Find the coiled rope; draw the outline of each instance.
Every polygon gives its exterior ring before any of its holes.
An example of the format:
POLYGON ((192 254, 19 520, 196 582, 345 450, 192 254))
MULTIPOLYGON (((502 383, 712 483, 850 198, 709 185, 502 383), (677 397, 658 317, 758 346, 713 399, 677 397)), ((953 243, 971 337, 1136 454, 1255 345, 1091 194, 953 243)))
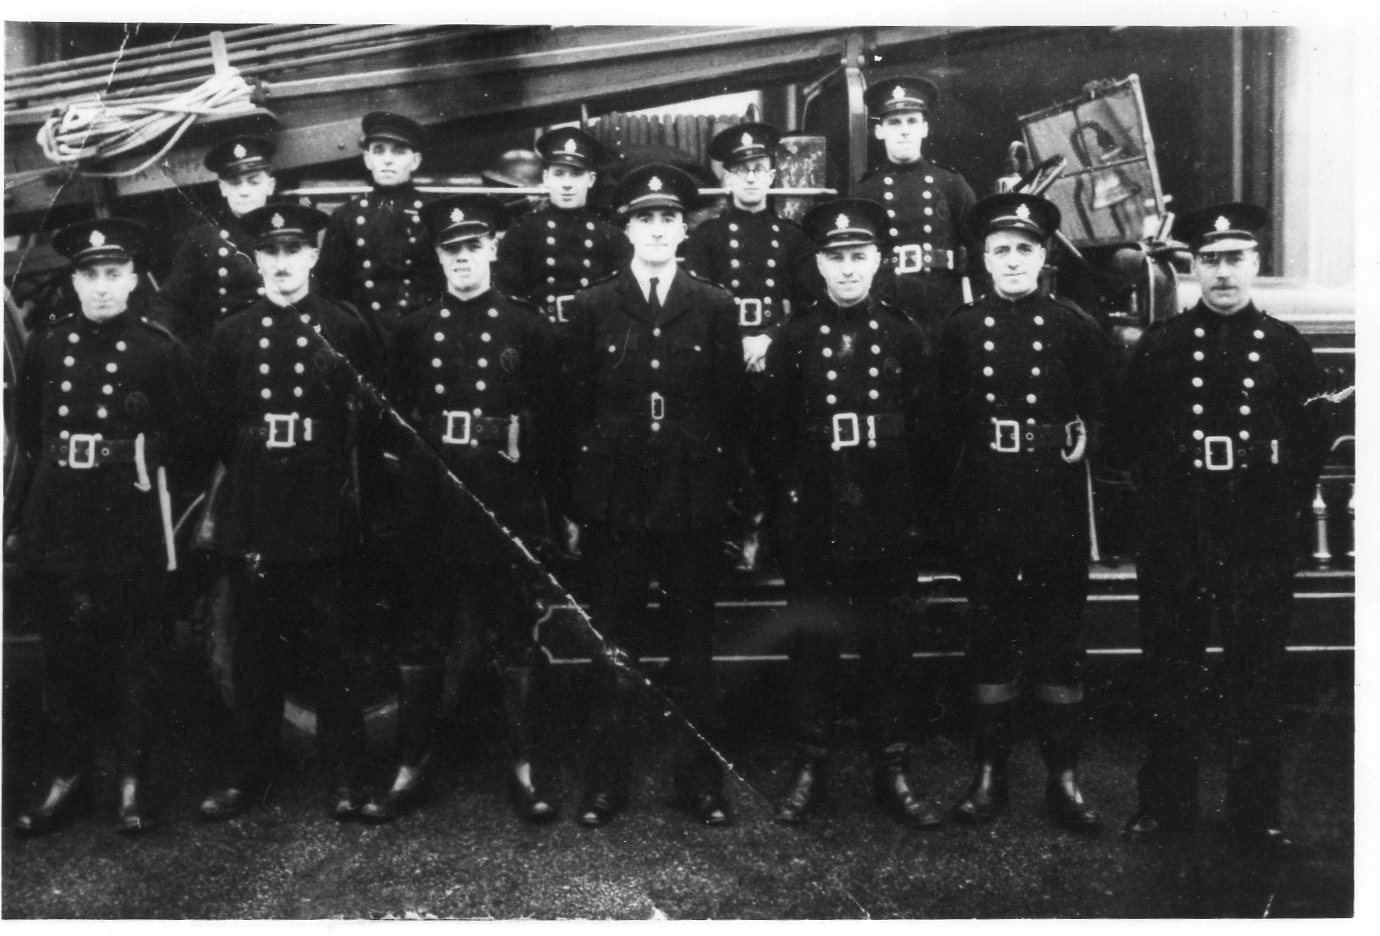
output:
POLYGON ((80 170, 86 175, 99 178, 116 178, 137 175, 161 159, 199 118, 211 116, 225 116, 254 110, 251 100, 252 88, 235 68, 225 68, 195 88, 171 97, 161 96, 128 99, 114 105, 98 100, 74 103, 44 122, 37 136, 37 141, 47 159, 55 163, 70 165, 100 161, 134 150, 167 136, 160 149, 136 168, 115 172, 80 170))

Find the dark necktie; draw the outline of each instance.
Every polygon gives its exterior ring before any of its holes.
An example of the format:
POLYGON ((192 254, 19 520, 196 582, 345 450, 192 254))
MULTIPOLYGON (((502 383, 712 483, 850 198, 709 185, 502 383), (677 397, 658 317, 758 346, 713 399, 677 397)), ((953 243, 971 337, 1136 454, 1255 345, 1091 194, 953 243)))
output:
POLYGON ((650 286, 648 298, 648 304, 653 316, 653 320, 659 322, 662 307, 658 291, 659 278, 653 277, 649 280, 650 286))

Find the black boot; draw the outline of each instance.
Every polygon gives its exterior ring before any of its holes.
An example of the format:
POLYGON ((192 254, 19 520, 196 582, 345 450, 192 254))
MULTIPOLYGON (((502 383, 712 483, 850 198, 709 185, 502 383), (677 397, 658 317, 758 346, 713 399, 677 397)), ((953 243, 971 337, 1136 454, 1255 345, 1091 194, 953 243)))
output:
POLYGON ((153 829, 153 819, 150 809, 147 782, 137 775, 128 775, 123 778, 120 786, 121 798, 117 816, 116 833, 123 835, 138 835, 153 829))
POLYGON ((1095 837, 1101 834, 1103 826, 1099 813, 1084 798, 1078 784, 1077 767, 1081 745, 1079 724, 1082 706, 1078 703, 1060 703, 1042 702, 1040 748, 1048 773, 1045 800, 1051 818, 1064 829, 1080 836, 1095 837))
POLYGON ((54 778, 46 796, 41 804, 20 816, 16 821, 15 830, 21 837, 34 837, 48 834, 70 821, 80 812, 89 806, 89 793, 84 774, 78 773, 70 776, 54 778))
POLYGON ((967 823, 984 823, 992 821, 1006 808, 1008 799, 1008 767, 1012 744, 1012 702, 1005 701, 976 705, 976 740, 977 772, 965 797, 953 808, 954 818, 967 823))
POLYGON ((785 795, 777 801, 774 818, 779 824, 796 825, 803 823, 808 815, 819 808, 824 792, 824 776, 825 750, 814 748, 798 747, 793 780, 785 795))
POLYGON ((629 711, 636 696, 637 686, 632 676, 617 661, 600 664, 604 671, 599 678, 602 684, 590 730, 586 754, 584 795, 576 817, 579 824, 588 827, 599 827, 610 823, 626 805, 631 769, 629 711))
POLYGON ((539 782, 539 774, 532 763, 536 744, 531 701, 533 668, 529 666, 510 666, 502 669, 503 703, 510 763, 509 779, 512 797, 518 816, 525 821, 538 824, 552 821, 559 817, 559 811, 539 782))
POLYGON ((928 801, 914 791, 908 768, 908 747, 903 743, 889 745, 874 754, 874 792, 880 806, 896 815, 906 824, 918 828, 931 828, 941 824, 941 817, 928 801))
POLYGON ((434 742, 435 722, 441 699, 443 668, 435 665, 402 665, 400 669, 398 724, 399 765, 392 785, 381 797, 372 798, 358 809, 358 818, 367 822, 380 823, 392 822, 417 806, 423 797, 424 768, 431 756, 434 742))

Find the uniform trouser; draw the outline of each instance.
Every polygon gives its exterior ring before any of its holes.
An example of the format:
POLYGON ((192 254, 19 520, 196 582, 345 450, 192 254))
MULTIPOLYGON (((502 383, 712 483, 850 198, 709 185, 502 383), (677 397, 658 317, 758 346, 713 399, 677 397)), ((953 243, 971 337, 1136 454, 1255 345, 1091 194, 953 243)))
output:
POLYGON ((1231 738, 1231 760, 1227 782, 1226 815, 1232 829, 1247 832, 1279 826, 1282 776, 1279 671, 1284 656, 1292 604, 1293 563, 1288 557, 1239 558, 1199 563, 1182 544, 1168 542, 1139 556, 1140 622, 1150 719, 1147 756, 1137 778, 1141 810, 1163 820, 1184 822, 1197 818, 1201 747, 1207 720, 1223 715, 1223 700, 1231 738), (1212 619, 1218 621, 1223 647, 1224 683, 1207 698, 1205 651, 1212 619))
MULTIPOLYGON (((504 685, 505 739, 511 757, 529 757, 538 740, 529 709, 532 673, 546 663, 535 635, 535 606, 528 580, 511 564, 497 561, 457 564, 429 563, 425 571, 419 570, 413 582, 416 598, 413 613, 415 633, 398 657, 402 668, 418 667, 439 675, 454 650, 466 657, 479 652, 498 670, 504 685)), ((415 763, 430 747, 433 719, 439 703, 439 679, 428 679, 424 681, 436 690, 437 698, 422 701, 415 716, 402 720, 400 745, 403 763, 415 763)))
POLYGON ((714 598, 721 572, 722 535, 718 529, 622 534, 604 524, 590 525, 587 555, 592 587, 592 620, 605 639, 606 651, 596 655, 597 687, 588 748, 589 781, 594 787, 621 792, 629 772, 629 719, 641 678, 633 668, 648 650, 666 650, 670 657, 664 689, 689 724, 681 724, 674 771, 677 789, 686 796, 714 791, 722 781, 719 762, 705 742, 718 736, 718 704, 712 664, 714 598), (659 585, 660 614, 654 617, 647 608, 648 586, 654 579, 659 585), (606 652, 613 645, 619 652, 606 652))
POLYGON ((337 782, 354 782, 364 756, 364 729, 358 661, 354 654, 351 617, 339 603, 343 586, 340 562, 328 560, 310 561, 240 563, 230 571, 230 596, 234 635, 231 664, 234 687, 233 763, 229 785, 252 789, 270 783, 276 774, 279 732, 288 688, 299 684, 317 703, 318 752, 337 782))
POLYGON ((166 631, 162 601, 165 576, 160 572, 147 571, 120 576, 43 573, 33 574, 39 629, 45 656, 44 693, 51 724, 50 748, 57 776, 69 776, 88 770, 101 738, 107 734, 106 721, 112 720, 120 776, 143 776, 147 767, 157 681, 156 663, 158 650, 166 631))
POLYGON ((1088 571, 1086 555, 1055 549, 1048 555, 1007 559, 990 555, 970 555, 962 574, 972 618, 967 660, 973 682, 979 686, 1014 686, 1023 679, 1039 687, 1080 687, 1086 653, 1083 638, 1083 612, 1088 592, 1088 571))
POLYGON ((873 752, 906 743, 905 715, 908 701, 905 677, 911 665, 916 607, 913 595, 915 570, 908 558, 841 564, 799 558, 793 561, 787 579, 790 622, 791 701, 797 724, 796 746, 805 755, 815 759, 836 746, 842 687, 840 652, 851 635, 860 655, 859 685, 863 694, 869 747, 873 752))

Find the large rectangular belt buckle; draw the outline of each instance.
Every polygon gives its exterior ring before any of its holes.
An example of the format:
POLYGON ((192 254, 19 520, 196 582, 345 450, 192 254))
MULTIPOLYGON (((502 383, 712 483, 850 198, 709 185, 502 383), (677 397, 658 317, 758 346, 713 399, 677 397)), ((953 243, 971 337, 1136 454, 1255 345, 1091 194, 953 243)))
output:
POLYGON ((1018 421, 1013 419, 1001 419, 993 418, 992 421, 994 434, 994 438, 991 446, 994 451, 1005 453, 1019 453, 1021 449, 1021 440, 1020 425, 1018 421))
POLYGON ((555 321, 561 323, 568 323, 568 318, 566 317, 565 308, 566 304, 574 298, 573 294, 568 294, 555 297, 555 321))
POLYGON ((441 440, 447 444, 464 445, 469 444, 472 439, 472 414, 468 411, 444 411, 446 430, 441 440))
POLYGON ((99 437, 93 434, 74 434, 69 437, 68 452, 68 466, 77 469, 89 469, 94 467, 96 462, 96 447, 99 437))
POLYGON ((651 421, 658 422, 665 419, 665 398, 658 392, 654 391, 650 393, 650 405, 651 421))
POLYGON ((923 252, 919 244, 894 245, 893 250, 897 260, 896 272, 903 274, 920 272, 924 269, 923 260, 923 252))
POLYGON ((760 327, 763 322, 763 301, 759 298, 736 298, 739 312, 739 327, 760 327))
POLYGON ((1234 468, 1234 445, 1230 436, 1222 435, 1204 437, 1204 463, 1207 470, 1216 471, 1226 471, 1234 468))
POLYGON ((836 451, 846 447, 855 447, 859 445, 861 440, 859 417, 857 413, 848 412, 846 413, 835 413, 832 417, 832 448, 836 451))
POLYGON ((264 418, 268 428, 265 444, 265 448, 291 448, 296 446, 296 428, 297 414, 283 414, 265 413, 264 418))

